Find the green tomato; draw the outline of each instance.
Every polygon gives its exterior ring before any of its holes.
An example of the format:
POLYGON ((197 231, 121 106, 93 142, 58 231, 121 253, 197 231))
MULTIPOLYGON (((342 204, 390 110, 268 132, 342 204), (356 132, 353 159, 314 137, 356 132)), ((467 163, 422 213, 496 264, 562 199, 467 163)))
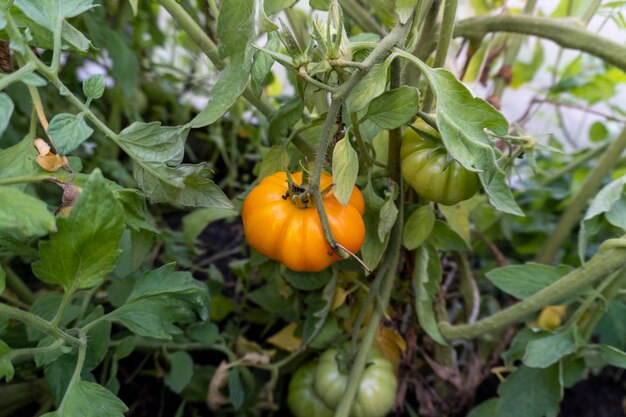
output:
POLYGON ((314 391, 313 384, 317 362, 311 361, 299 368, 293 375, 289 384, 287 401, 290 409, 295 417, 333 417, 334 412, 326 406, 314 391))
MULTIPOLYGON (((407 128, 404 134, 401 149, 401 165, 403 178, 419 195, 431 201, 445 205, 453 205, 461 201, 468 199, 474 195, 480 187, 480 181, 477 173, 467 170, 455 160, 449 161, 448 152, 442 144, 421 136, 411 128, 407 128)), ((419 119, 413 126, 436 138, 440 138, 440 134, 434 129, 419 119)))
MULTIPOLYGON (((350 412, 350 417, 382 417, 388 414, 394 404, 398 383, 394 370, 393 364, 387 359, 382 354, 377 348, 373 347, 368 356, 366 367, 361 378, 355 399, 350 412)), ((323 402, 332 409, 336 409, 344 396, 348 381, 350 375, 340 372, 337 360, 338 349, 329 349, 321 357, 315 373, 315 381, 314 385, 315 391, 323 402)))

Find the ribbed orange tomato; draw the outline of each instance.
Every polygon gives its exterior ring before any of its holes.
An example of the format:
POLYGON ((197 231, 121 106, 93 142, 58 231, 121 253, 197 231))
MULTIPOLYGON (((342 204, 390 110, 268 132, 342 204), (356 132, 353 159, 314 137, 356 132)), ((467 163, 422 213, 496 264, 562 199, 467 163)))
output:
MULTIPOLYGON (((278 172, 263 179, 249 194, 243 204, 242 213, 245 234, 250 246, 269 258, 281 262, 294 271, 318 272, 323 270, 340 259, 326 242, 316 208, 311 202, 308 207, 298 207, 287 194, 289 189, 286 172, 278 172)), ((332 189, 322 197, 324 206, 334 238, 340 244, 353 253, 359 250, 365 238, 365 228, 363 220, 364 202, 361 192, 355 187, 347 206, 341 205, 334 195, 332 189)), ((332 176, 322 173, 320 189, 324 190, 332 184, 332 176)), ((298 172, 291 175, 294 182, 298 184, 302 183, 302 173, 298 172)))

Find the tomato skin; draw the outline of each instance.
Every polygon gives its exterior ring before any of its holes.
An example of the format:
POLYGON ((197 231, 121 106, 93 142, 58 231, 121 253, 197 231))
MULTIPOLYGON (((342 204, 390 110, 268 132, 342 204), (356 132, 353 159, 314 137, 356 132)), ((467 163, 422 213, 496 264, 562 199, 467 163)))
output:
MULTIPOLYGON (((363 373, 350 413, 350 417, 383 417, 389 413, 394 403, 398 384, 393 365, 376 347, 372 347, 369 354, 366 367, 363 373)), ((320 399, 331 409, 336 409, 344 396, 348 381, 349 375, 340 372, 336 359, 338 349, 329 349, 321 356, 316 370, 314 387, 320 399)))
POLYGON ((318 396, 314 390, 313 385, 317 363, 316 361, 311 361, 298 369, 293 375, 289 384, 287 402, 291 411, 295 417, 332 417, 335 413, 326 406, 318 396))
MULTIPOLYGON (((282 199, 288 188, 286 172, 278 172, 263 179, 248 195, 242 207, 242 216, 245 234, 250 246, 269 258, 280 262, 295 271, 320 272, 340 259, 326 242, 316 208, 299 208, 289 199, 282 199)), ((363 220, 364 202, 361 192, 355 187, 347 206, 340 205, 331 190, 323 198, 324 207, 328 218, 331 230, 336 241, 353 253, 358 252, 365 238, 365 226, 363 220)), ((325 174, 321 174, 321 190, 332 184, 332 176, 325 174)), ((291 175, 296 184, 302 183, 302 173, 298 172, 291 175)))
MULTIPOLYGON (((409 127, 404 133, 401 149, 401 165, 403 177, 412 188, 421 196, 431 201, 445 205, 453 205, 461 201, 468 199, 474 195, 480 187, 480 181, 477 173, 468 170, 454 160, 446 167, 448 159, 448 154, 443 144, 439 144, 424 138, 409 127)), ((440 134, 434 129, 419 119, 414 126, 425 132, 440 139, 440 134)))

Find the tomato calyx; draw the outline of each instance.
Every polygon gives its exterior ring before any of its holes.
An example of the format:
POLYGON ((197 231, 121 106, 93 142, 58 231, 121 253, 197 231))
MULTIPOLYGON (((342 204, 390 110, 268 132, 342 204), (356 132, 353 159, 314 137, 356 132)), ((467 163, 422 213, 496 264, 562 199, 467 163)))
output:
MULTIPOLYGON (((296 207, 301 209, 314 207, 314 201, 312 193, 309 189, 309 185, 310 179, 308 175, 304 176, 303 184, 299 184, 294 181, 289 172, 286 172, 287 176, 287 180, 286 181, 288 185, 285 194, 281 197, 285 200, 290 200, 296 207)), ((332 184, 321 191, 322 198, 331 191, 333 184, 332 184)))

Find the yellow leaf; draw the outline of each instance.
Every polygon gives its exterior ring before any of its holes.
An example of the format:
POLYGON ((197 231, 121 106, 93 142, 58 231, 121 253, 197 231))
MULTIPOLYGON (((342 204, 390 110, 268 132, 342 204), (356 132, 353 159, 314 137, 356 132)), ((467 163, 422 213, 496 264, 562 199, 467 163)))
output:
POLYGON ((376 344, 386 358, 390 360, 396 368, 399 365, 401 354, 406 351, 406 343, 400 334, 396 330, 386 327, 380 327, 376 336, 376 344))
POLYGON ((338 286, 335 290, 333 297, 333 303, 332 301, 331 311, 333 311, 337 309, 342 306, 345 302, 346 298, 348 294, 343 288, 339 287, 338 286))
POLYGON ((40 167, 49 172, 53 172, 57 171, 64 166, 69 166, 68 161, 66 157, 57 155, 50 152, 46 155, 36 155, 35 160, 40 167))
POLYGON ((298 326, 296 323, 290 323, 278 332, 267 339, 267 342, 277 347, 287 351, 291 352, 295 350, 300 346, 302 341, 300 337, 295 336, 295 331, 298 326))

